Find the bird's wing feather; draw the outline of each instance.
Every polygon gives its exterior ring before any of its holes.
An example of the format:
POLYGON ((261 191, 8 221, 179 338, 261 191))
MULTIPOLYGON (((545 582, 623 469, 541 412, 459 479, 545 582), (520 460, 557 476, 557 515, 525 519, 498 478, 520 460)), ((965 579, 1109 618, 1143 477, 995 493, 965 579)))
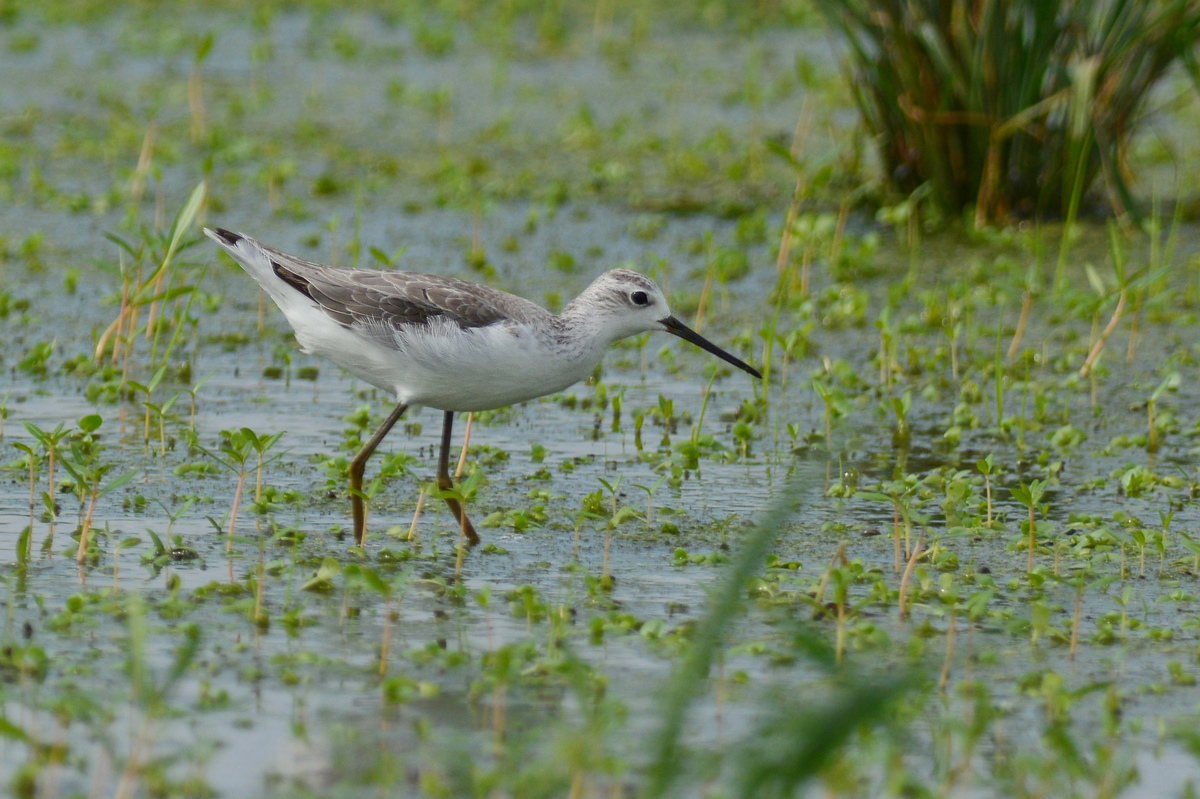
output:
POLYGON ((548 312, 538 306, 523 299, 492 288, 446 277, 420 273, 338 269, 299 259, 269 247, 263 246, 277 275, 287 283, 308 296, 329 316, 343 326, 364 332, 381 330, 388 334, 438 319, 457 325, 461 329, 484 327, 508 319, 520 320, 548 312))

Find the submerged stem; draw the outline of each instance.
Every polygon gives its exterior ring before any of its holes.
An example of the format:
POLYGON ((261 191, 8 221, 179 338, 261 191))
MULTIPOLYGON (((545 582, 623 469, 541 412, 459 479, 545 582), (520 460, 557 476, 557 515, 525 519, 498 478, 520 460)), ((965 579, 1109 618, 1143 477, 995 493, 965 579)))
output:
POLYGON ((1036 533, 1036 523, 1034 507, 1035 503, 1031 502, 1029 509, 1028 557, 1027 573, 1032 573, 1034 565, 1035 537, 1036 533))
POLYGON ((228 531, 226 552, 232 552, 233 540, 238 511, 244 487, 246 476, 245 464, 243 463, 240 472, 230 515, 230 521, 228 531))
POLYGON ((1106 341, 1115 329, 1121 318, 1127 299, 1127 290, 1123 288, 1120 293, 1117 305, 1108 323, 1093 346, 1079 373, 1081 377, 1087 377, 1104 346, 1106 341))
POLYGON ((85 561, 90 529, 99 492, 97 479, 97 483, 92 491, 88 509, 81 527, 81 531, 79 545, 77 555, 77 563, 81 564, 85 561))

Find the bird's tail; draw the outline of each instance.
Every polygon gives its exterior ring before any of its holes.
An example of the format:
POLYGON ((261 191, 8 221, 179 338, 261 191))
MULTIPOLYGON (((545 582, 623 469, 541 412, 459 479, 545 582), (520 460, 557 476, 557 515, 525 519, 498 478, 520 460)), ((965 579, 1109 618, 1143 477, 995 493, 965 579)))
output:
POLYGON ((203 232, 224 249, 267 293, 281 307, 292 300, 290 289, 280 279, 274 271, 270 257, 266 249, 252 238, 220 228, 205 227, 203 232))
POLYGON ((205 227, 204 232, 208 237, 216 242, 264 288, 270 290, 270 285, 275 279, 268 255, 256 241, 246 236, 223 229, 205 227))

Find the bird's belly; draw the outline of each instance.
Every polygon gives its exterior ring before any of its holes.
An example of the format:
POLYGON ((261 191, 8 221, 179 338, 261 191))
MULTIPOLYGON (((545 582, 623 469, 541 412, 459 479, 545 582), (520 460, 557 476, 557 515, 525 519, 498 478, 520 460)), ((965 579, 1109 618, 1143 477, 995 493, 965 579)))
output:
MULTIPOLYGON (((453 380, 440 380, 436 382, 428 382, 410 393, 407 402, 444 410, 460 412, 490 410, 520 403, 560 391, 578 381, 574 379, 564 381, 555 376, 555 382, 534 383, 527 380, 516 381, 511 373, 505 374, 477 373, 465 376, 473 379, 453 380)), ((403 390, 397 395, 403 395, 403 390)))
POLYGON ((394 389, 400 401, 450 411, 475 411, 488 410, 526 401, 562 390, 589 375, 599 359, 588 352, 567 352, 556 349, 543 339, 524 330, 497 325, 488 328, 458 329, 435 328, 401 337, 393 374, 394 389))
POLYGON ((586 377, 594 367, 586 367, 549 357, 538 351, 518 351, 506 348, 489 348, 485 357, 448 359, 441 368, 431 369, 424 364, 417 364, 410 374, 401 377, 401 385, 411 392, 411 402, 448 411, 474 411, 489 410, 530 400, 560 391, 586 377))

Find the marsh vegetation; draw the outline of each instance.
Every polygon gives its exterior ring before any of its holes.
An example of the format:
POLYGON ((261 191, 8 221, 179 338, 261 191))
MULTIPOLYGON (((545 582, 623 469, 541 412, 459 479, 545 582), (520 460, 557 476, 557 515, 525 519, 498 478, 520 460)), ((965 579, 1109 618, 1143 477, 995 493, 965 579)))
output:
POLYGON ((1124 214, 1107 219, 1103 176, 1065 212, 987 226, 994 214, 948 213, 933 189, 886 183, 839 64, 849 50, 808 3, 464 4, 187 3, 170 15, 151 2, 115 9, 82 0, 0 8, 0 554, 5 616, 0 632, 0 781, 13 796, 792 796, 1193 796, 1199 781, 1196 676, 1200 669, 1200 475, 1197 471, 1200 263, 1194 205, 1196 92, 1178 68, 1154 84, 1147 129, 1122 143, 1124 214), (761 385, 665 337, 638 337, 615 348, 596 375, 559 396, 474 416, 456 485, 484 541, 467 554, 432 482, 441 413, 412 411, 380 448, 366 473, 367 541, 354 547, 346 487, 350 459, 391 408, 393 399, 298 351, 287 325, 244 274, 197 236, 202 221, 242 231, 313 261, 456 274, 560 308, 603 269, 626 265, 656 278, 679 316, 764 372, 761 385))

